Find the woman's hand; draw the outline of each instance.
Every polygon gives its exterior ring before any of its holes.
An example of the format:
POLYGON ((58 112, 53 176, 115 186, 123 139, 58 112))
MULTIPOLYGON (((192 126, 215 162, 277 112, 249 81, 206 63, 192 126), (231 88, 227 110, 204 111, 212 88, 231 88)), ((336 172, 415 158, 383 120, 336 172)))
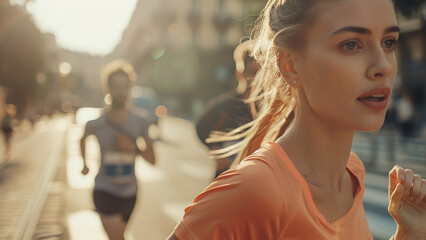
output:
POLYGON ((411 169, 405 169, 397 165, 389 172, 389 206, 388 208, 389 212, 396 222, 398 227, 395 237, 396 240, 403 239, 426 239, 426 180, 419 175, 414 173, 411 169))

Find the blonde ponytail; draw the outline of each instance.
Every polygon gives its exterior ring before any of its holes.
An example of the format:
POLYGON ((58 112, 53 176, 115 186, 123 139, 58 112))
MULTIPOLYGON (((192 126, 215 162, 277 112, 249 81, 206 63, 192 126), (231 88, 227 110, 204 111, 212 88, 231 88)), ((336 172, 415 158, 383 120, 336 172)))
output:
POLYGON ((252 83, 252 91, 246 103, 260 107, 255 120, 227 133, 219 132, 213 132, 207 142, 219 142, 240 140, 239 142, 227 148, 211 151, 211 154, 216 158, 221 158, 233 155, 238 154, 234 164, 235 165, 262 146, 266 142, 274 141, 283 134, 293 119, 296 103, 296 92, 284 79, 277 65, 277 57, 281 48, 297 49, 304 45, 303 30, 306 26, 313 18, 312 9, 319 0, 269 0, 256 22, 256 26, 252 34, 252 38, 255 43, 252 55, 260 65, 261 67, 252 83))

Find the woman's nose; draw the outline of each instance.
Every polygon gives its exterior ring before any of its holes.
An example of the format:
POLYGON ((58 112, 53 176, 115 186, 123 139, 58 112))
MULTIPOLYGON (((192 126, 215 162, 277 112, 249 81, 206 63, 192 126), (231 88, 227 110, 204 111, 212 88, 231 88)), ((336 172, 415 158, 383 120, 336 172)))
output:
POLYGON ((380 45, 380 48, 373 50, 369 57, 370 63, 369 69, 367 74, 369 79, 373 80, 380 79, 384 79, 388 77, 391 73, 395 72, 396 64, 396 58, 393 52, 392 53, 386 52, 380 45))

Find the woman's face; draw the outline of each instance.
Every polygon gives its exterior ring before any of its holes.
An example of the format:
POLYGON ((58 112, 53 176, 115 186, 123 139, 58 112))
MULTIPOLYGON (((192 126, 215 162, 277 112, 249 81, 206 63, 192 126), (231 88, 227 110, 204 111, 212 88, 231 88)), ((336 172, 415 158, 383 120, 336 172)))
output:
POLYGON ((387 105, 397 69, 395 47, 399 32, 393 7, 389 0, 341 0, 322 3, 317 12, 317 17, 306 33, 307 41, 304 49, 295 55, 294 63, 298 78, 297 88, 302 116, 315 117, 327 123, 349 129, 365 131, 377 130, 383 123, 387 105))

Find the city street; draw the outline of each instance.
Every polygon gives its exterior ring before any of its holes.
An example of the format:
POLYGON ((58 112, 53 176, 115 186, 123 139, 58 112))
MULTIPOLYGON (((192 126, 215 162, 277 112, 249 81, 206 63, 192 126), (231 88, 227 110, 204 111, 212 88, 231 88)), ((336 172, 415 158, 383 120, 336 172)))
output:
MULTIPOLYGON (((80 173, 82 166, 79 145, 79 141, 86 121, 97 117, 100 113, 99 109, 84 108, 78 112, 75 124, 70 116, 57 117, 50 120, 46 119, 39 122, 33 131, 19 133, 16 137, 11 162, 4 164, 0 172, 0 239, 48 239, 93 240, 107 239, 98 216, 94 210, 91 194, 99 158, 99 149, 94 137, 88 139, 88 164, 90 168, 89 174, 84 176, 80 173), (32 233, 34 237, 23 237, 32 233)), ((129 224, 126 239, 142 239, 163 240, 169 234, 182 216, 184 208, 190 204, 195 196, 205 188, 213 176, 214 164, 208 157, 207 149, 198 141, 193 123, 182 119, 168 117, 161 120, 159 129, 153 128, 151 132, 155 139, 155 151, 157 155, 157 166, 152 166, 141 159, 137 159, 136 171, 140 189, 136 207, 129 224)), ((395 230, 395 224, 387 212, 387 190, 388 178, 386 173, 392 164, 383 159, 384 153, 379 151, 379 158, 373 167, 367 167, 365 196, 364 200, 367 218, 375 239, 387 239, 395 230)), ((367 157, 371 148, 363 134, 355 138, 354 151, 359 153, 362 157, 367 157)), ((402 165, 408 164, 424 175, 426 168, 420 168, 420 163, 402 162, 398 157, 402 154, 398 152, 396 162, 402 165)))
MULTIPOLYGON (((161 141, 156 141, 155 148, 158 158, 158 165, 154 167, 139 159, 136 170, 140 181, 140 192, 136 209, 130 223, 128 234, 129 239, 164 239, 172 230, 183 214, 184 208, 190 204, 195 196, 207 185, 213 175, 214 167, 213 162, 208 159, 208 155, 203 145, 198 141, 193 124, 185 120, 174 118, 165 118, 161 123, 161 141)), ((82 166, 78 146, 78 139, 82 132, 82 125, 75 125, 70 130, 69 139, 68 176, 70 197, 68 203, 69 212, 68 217, 68 223, 71 239, 95 239, 106 239, 102 232, 102 227, 96 215, 92 210, 91 195, 91 189, 95 172, 88 176, 83 176, 79 173, 82 166), (82 228, 88 229, 86 233, 82 228), (85 220, 88 224, 82 224, 85 220)), ((368 170, 366 176, 365 207, 369 224, 376 239, 388 239, 395 230, 396 226, 387 211, 387 189, 388 183, 387 170, 392 166, 381 159, 376 164, 376 168, 368 170)), ((357 136, 354 146, 355 151, 365 153, 371 149, 362 136, 357 136)), ((97 167, 98 150, 94 139, 92 139, 89 153, 93 170, 97 167)), ((83 122, 87 120, 82 118, 77 120, 83 122)), ((87 118, 91 118, 88 113, 87 118)))
MULTIPOLYGON (((0 2, 0 187, 0 240, 109 240, 93 201, 93 191, 97 175, 96 207, 106 215, 120 212, 126 222, 132 208, 137 184, 136 204, 125 229, 118 215, 102 218, 110 237, 123 236, 127 240, 163 240, 170 235, 196 197, 212 182, 217 169, 229 161, 216 161, 210 156, 209 147, 217 153, 235 143, 260 146, 279 137, 295 165, 284 170, 300 173, 304 194, 308 188, 309 208, 331 222, 317 221, 311 226, 326 231, 332 224, 338 230, 326 234, 330 238, 339 238, 340 234, 356 232, 354 239, 360 238, 358 216, 350 206, 359 207, 361 199, 366 213, 361 218, 364 227, 367 219, 374 240, 388 240, 398 228, 388 211, 389 172, 398 164, 407 171, 397 175, 403 182, 410 198, 423 190, 424 183, 419 176, 412 176, 409 169, 426 180, 426 0, 396 1, 351 0, 338 2, 285 1, 201 0, 174 1, 164 0, 94 1, 74 0, 45 1, 9 0, 0 2), (352 198, 353 176, 344 171, 349 149, 358 155, 365 167, 364 198, 352 198), (151 122, 137 114, 128 114, 131 107, 143 108, 152 118, 149 135, 153 142, 146 142, 139 133, 147 139, 146 128, 151 122), (204 144, 210 133, 233 131, 223 138, 231 142, 204 144), (354 133, 355 129, 371 130, 380 127, 378 131, 354 133), (94 120, 87 129, 92 135, 83 134, 88 121, 94 120), (243 139, 239 129, 254 138, 243 139), (84 135, 84 146, 79 142, 84 135)), ((396 217, 408 215, 415 222, 422 222, 422 215, 417 213, 418 204, 408 207, 405 201, 396 217)), ((296 229, 295 238, 326 238, 323 233, 308 231, 305 225, 296 229)), ((299 211, 299 201, 284 200, 280 204, 309 217, 305 210, 299 211)), ((279 181, 285 197, 296 193, 287 181, 279 181)), ((255 211, 271 216, 261 207, 254 206, 247 211, 252 217, 255 211)), ((259 194, 258 189, 248 184, 263 199, 276 198, 259 194)), ((416 227, 403 223, 417 237, 416 227)), ((249 226, 251 237, 258 226, 249 226)), ((265 186, 266 180, 259 176, 259 182, 265 186)), ((287 236, 289 223, 282 232, 287 236)), ((238 189, 234 193, 244 198, 238 189)))
MULTIPOLYGON (((183 214, 183 209, 190 204, 195 196, 206 187, 213 176, 214 168, 213 162, 209 160, 207 151, 197 139, 195 129, 193 124, 185 120, 174 118, 164 118, 160 124, 160 130, 152 129, 152 135, 157 136, 161 140, 156 140, 154 145, 157 158, 157 166, 152 166, 141 159, 137 159, 136 172, 139 179, 139 193, 136 207, 129 224, 127 236, 128 239, 165 239, 172 230, 183 214)), ((84 176, 80 173, 82 164, 79 147, 79 139, 82 134, 84 124, 88 119, 92 119, 100 113, 94 109, 83 109, 77 116, 77 124, 72 126, 68 135, 68 143, 67 173, 68 179, 67 204, 67 220, 70 239, 76 240, 93 239, 106 239, 99 218, 93 210, 94 209, 91 197, 91 192, 98 165, 99 151, 95 138, 88 138, 88 145, 87 149, 88 163, 90 170, 89 175, 84 176)))

